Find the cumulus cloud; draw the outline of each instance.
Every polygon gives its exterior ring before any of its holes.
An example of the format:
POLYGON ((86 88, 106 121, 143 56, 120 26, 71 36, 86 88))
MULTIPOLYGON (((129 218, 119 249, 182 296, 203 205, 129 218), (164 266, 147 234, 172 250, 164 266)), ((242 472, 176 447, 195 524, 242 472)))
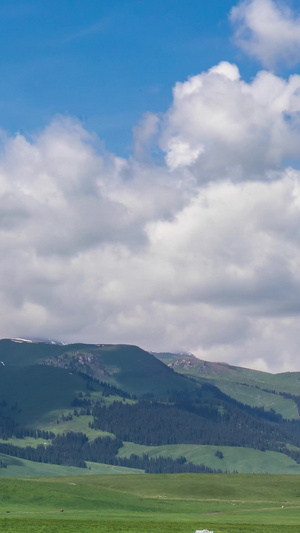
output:
POLYGON ((298 324, 300 313, 300 171, 286 163, 299 157, 300 129, 300 76, 295 75, 286 80, 262 70, 250 84, 241 79, 237 66, 223 62, 209 70, 174 86, 172 106, 163 115, 146 115, 135 131, 136 155, 125 159, 105 151, 99 139, 85 130, 76 120, 57 118, 37 136, 29 138, 19 135, 3 138, 0 159, 0 307, 1 313, 0 336, 48 336, 70 341, 134 343, 151 350, 191 350, 204 359, 217 360, 272 370, 298 369, 295 357, 300 340, 298 324), (155 138, 163 157, 151 159, 155 138))
POLYGON ((278 64, 284 62, 289 66, 300 63, 300 16, 294 12, 283 1, 265 0, 243 0, 235 7, 231 11, 230 17, 235 27, 235 41, 246 53, 260 61, 265 67, 272 68, 278 64))
POLYGON ((252 82, 248 83, 241 79, 237 66, 223 62, 208 71, 192 77, 185 82, 176 84, 173 91, 173 104, 164 117, 160 145, 166 155, 166 162, 171 170, 181 167, 185 167, 192 171, 196 179, 203 182, 226 175, 233 179, 234 175, 239 179, 256 178, 258 173, 264 170, 274 170, 280 167, 282 160, 290 158, 299 158, 299 144, 300 138, 299 121, 300 99, 300 76, 295 75, 286 80, 266 71, 259 72, 252 82))

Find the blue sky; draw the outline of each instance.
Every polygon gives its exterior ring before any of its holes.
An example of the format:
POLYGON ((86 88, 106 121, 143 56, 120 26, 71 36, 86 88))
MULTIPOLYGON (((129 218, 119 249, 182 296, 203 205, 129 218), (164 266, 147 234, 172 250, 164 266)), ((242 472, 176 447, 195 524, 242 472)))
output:
POLYGON ((0 337, 48 337, 70 342, 127 343, 158 351, 191 351, 204 360, 220 361, 271 371, 299 370, 300 316, 300 8, 297 0, 183 0, 46 1, 1 1, 0 6, 1 73, 0 78, 0 337))
POLYGON ((0 4, 0 20, 1 72, 0 83, 1 127, 13 133, 17 131, 31 133, 45 126, 55 114, 71 115, 79 118, 87 128, 96 132, 106 142, 107 148, 124 156, 131 148, 131 130, 145 111, 162 112, 171 104, 173 83, 198 73, 225 59, 234 62, 238 60, 242 71, 247 76, 252 76, 253 68, 231 41, 232 33, 228 17, 232 4, 232 0, 189 0, 187 4, 181 0, 151 0, 76 1, 56 0, 15 2, 2 0, 0 4))

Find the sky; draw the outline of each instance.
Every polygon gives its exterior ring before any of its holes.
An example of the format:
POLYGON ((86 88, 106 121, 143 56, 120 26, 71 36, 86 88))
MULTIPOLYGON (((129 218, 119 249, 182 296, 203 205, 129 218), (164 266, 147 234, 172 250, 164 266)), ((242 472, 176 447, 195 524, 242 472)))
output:
POLYGON ((300 9, 297 1, 257 0, 188 0, 102 0, 0 1, 0 256, 0 337, 51 338, 69 342, 130 343, 152 351, 190 351, 202 359, 222 362, 273 372, 300 370, 300 29, 300 9))

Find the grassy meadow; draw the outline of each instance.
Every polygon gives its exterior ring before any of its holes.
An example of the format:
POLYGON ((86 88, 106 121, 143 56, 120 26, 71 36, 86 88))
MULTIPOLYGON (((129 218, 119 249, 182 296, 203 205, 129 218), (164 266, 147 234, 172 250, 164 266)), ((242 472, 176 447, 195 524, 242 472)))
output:
POLYGON ((111 475, 25 479, 0 479, 0 531, 11 533, 16 532, 59 532, 74 533, 81 531, 111 533, 194 533, 196 529, 208 529, 217 533, 279 533, 284 528, 285 533, 298 533, 300 520, 300 488, 297 476, 256 475, 174 474, 172 475, 111 475))
POLYGON ((284 418, 290 420, 299 418, 297 406, 293 400, 285 398, 277 394, 270 393, 245 384, 234 383, 227 381, 219 381, 215 380, 215 385, 221 389, 224 393, 242 403, 254 407, 263 407, 266 411, 273 409, 284 418))
POLYGON ((41 463, 10 456, 4 454, 0 454, 0 461, 6 465, 6 468, 0 468, 0 478, 32 478, 64 476, 80 476, 119 474, 140 474, 145 472, 142 470, 136 469, 112 465, 90 462, 86 462, 88 468, 83 468, 45 463, 41 463))
POLYGON ((118 453, 118 457, 129 457, 132 453, 141 456, 144 452, 151 458, 160 457, 170 457, 174 459, 184 456, 188 461, 197 465, 202 464, 215 470, 221 469, 224 472, 232 473, 279 474, 300 474, 300 465, 285 454, 271 451, 262 451, 249 448, 223 446, 201 445, 181 444, 158 446, 147 446, 125 441, 123 446, 118 453), (221 451, 223 455, 222 459, 215 455, 217 451, 221 451))

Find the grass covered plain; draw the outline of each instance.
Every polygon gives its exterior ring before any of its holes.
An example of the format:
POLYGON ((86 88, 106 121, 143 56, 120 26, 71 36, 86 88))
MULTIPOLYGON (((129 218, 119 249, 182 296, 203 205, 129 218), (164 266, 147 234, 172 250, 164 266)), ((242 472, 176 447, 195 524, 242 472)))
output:
POLYGON ((209 529, 217 533, 280 533, 284 525, 284 533, 298 533, 300 521, 300 488, 297 476, 255 475, 175 474, 171 475, 138 475, 92 476, 28 479, 0 479, 0 531, 11 532, 75 533, 80 531, 110 533, 194 533, 196 529, 209 529))

